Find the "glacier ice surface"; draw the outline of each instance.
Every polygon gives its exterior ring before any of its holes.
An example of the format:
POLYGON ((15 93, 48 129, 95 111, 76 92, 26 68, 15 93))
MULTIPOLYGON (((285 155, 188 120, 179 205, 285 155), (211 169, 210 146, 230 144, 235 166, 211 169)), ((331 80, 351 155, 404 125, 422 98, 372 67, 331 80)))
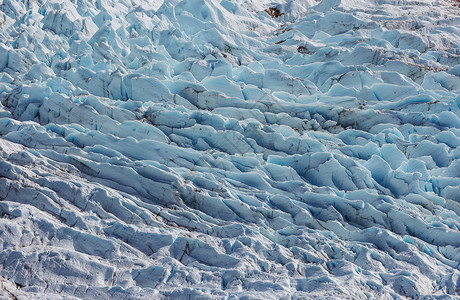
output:
POLYGON ((302 299, 309 298, 452 299, 460 297, 460 21, 455 0, 338 0, 306 1, 154 0, 49 1, 0 0, 0 296, 19 299, 302 299))

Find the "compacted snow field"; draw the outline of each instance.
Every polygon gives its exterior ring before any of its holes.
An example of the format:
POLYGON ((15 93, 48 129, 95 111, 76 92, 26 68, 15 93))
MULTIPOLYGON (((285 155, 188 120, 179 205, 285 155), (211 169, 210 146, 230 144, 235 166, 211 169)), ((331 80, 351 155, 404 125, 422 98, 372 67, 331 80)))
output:
POLYGON ((460 3, 450 0, 295 0, 277 3, 257 0, 0 0, 0 294, 6 299, 306 299, 314 298, 341 299, 457 298, 460 294, 460 3))

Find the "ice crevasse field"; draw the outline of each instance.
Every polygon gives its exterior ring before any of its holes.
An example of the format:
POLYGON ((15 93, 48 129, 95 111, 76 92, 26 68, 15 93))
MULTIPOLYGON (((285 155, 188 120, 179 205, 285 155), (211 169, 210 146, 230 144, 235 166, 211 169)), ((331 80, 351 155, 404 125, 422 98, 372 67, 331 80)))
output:
POLYGON ((0 299, 459 299, 460 289, 460 4, 453 0, 282 0, 275 2, 261 0, 0 0, 0 299))

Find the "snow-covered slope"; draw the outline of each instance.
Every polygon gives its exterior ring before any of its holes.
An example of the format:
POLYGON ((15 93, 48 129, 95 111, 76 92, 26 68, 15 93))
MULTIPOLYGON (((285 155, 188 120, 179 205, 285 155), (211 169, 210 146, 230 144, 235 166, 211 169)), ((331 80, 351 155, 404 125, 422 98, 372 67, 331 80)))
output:
POLYGON ((22 299, 162 299, 304 299, 319 297, 343 299, 423 297, 448 299, 460 296, 460 6, 451 0, 338 0, 278 2, 243 0, 0 0, 0 296, 22 299))

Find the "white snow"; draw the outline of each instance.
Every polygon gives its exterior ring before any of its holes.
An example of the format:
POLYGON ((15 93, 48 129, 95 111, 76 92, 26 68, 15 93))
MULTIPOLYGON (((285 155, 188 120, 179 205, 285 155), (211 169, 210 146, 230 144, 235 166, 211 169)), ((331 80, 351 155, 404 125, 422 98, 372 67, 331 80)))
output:
POLYGON ((268 1, 212 0, 118 1, 0 0, 0 297, 22 299, 395 299, 452 299, 460 297, 460 7, 455 0, 377 0, 268 1))

